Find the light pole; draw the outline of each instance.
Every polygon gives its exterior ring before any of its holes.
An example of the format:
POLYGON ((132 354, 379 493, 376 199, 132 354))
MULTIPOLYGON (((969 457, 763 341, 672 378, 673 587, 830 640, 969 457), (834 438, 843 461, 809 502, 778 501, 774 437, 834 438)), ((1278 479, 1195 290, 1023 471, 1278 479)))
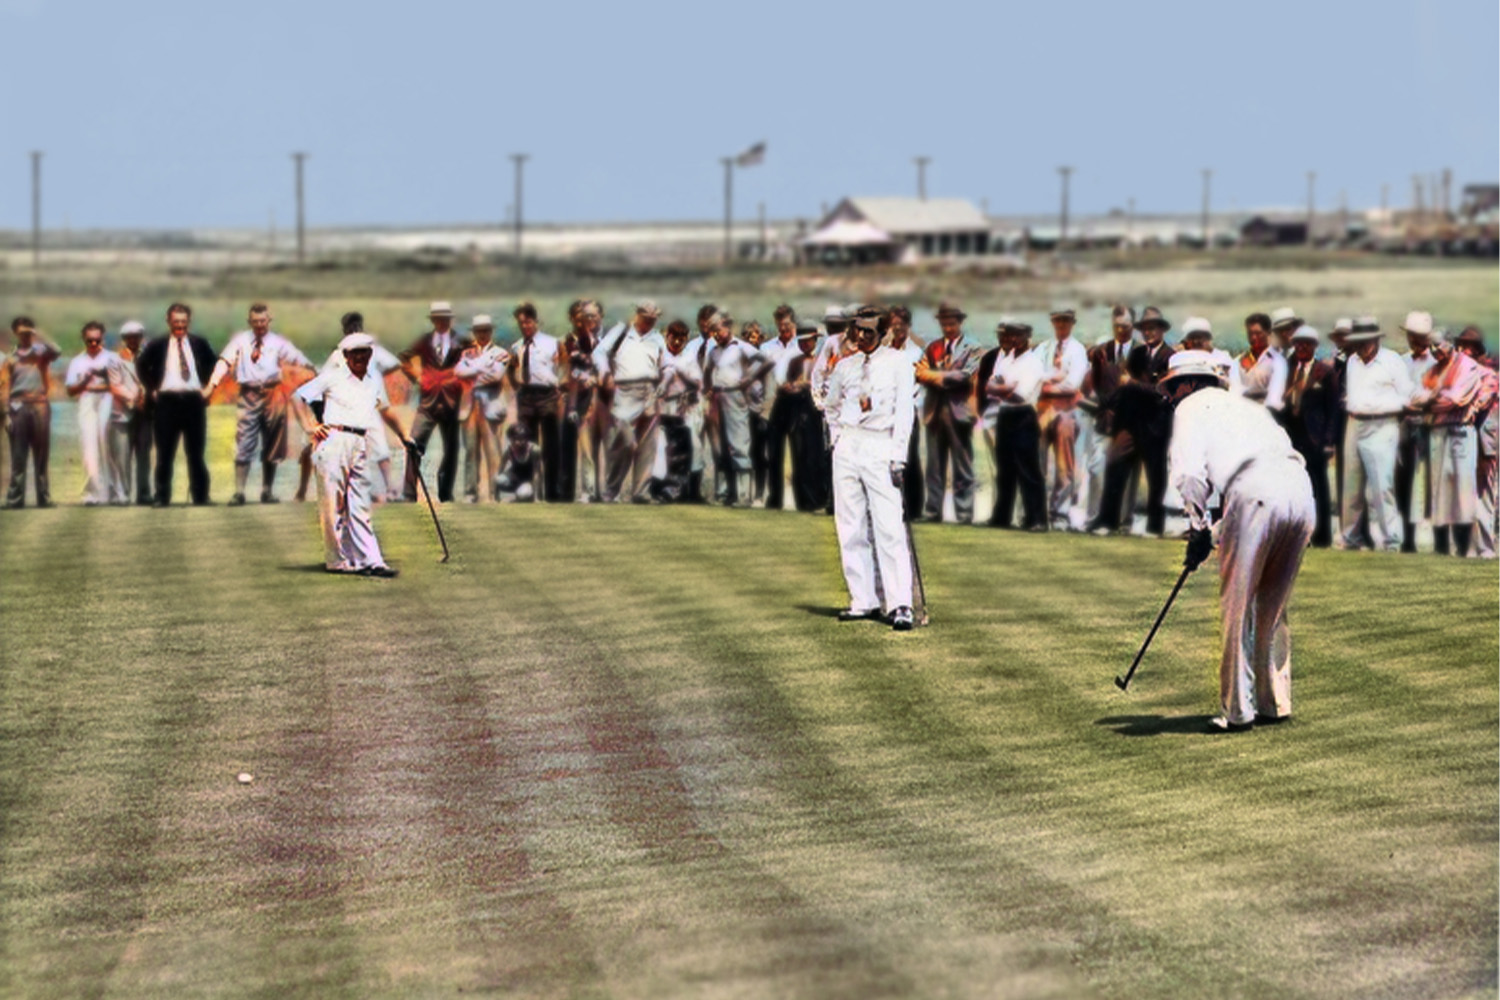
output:
POLYGON ((32 239, 33 265, 34 269, 40 269, 41 223, 41 160, 43 155, 43 151, 31 151, 32 169, 32 239))
POLYGON ((723 235, 723 263, 726 267, 730 264, 732 255, 732 240, 731 236, 732 214, 733 179, 734 157, 725 157, 721 159, 724 168, 724 212, 723 235))
POLYGON ((1208 251, 1212 246, 1210 228, 1210 190, 1212 170, 1206 167, 1202 171, 1203 185, 1201 219, 1201 227, 1204 250, 1208 251))
POLYGON ((1069 198, 1070 176, 1074 169, 1070 166, 1061 166, 1057 168, 1062 180, 1061 193, 1060 220, 1060 229, 1057 250, 1060 254, 1066 242, 1069 211, 1069 198))
POLYGON ((917 193, 919 200, 923 201, 927 200, 925 177, 926 166, 931 161, 931 157, 927 156, 918 156, 913 159, 917 167, 917 193))
POLYGON ((1307 176, 1308 186, 1307 203, 1306 244, 1310 247, 1314 245, 1314 233, 1315 191, 1316 171, 1308 171, 1307 176))
POLYGON ((292 156, 295 166, 296 229, 296 245, 297 261, 299 265, 305 263, 305 212, 304 189, 304 162, 308 155, 304 152, 294 152, 292 156))
POLYGON ((513 255, 518 261, 521 257, 522 251, 523 217, 522 203, 523 191, 523 164, 529 158, 529 154, 511 154, 510 157, 514 164, 514 216, 513 220, 514 228, 513 255))

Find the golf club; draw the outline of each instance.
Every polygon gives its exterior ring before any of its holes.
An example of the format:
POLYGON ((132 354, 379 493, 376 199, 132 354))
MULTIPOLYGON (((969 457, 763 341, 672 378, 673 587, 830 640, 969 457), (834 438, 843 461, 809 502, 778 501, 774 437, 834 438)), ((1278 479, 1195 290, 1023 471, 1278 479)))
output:
POLYGON ((914 621, 919 626, 925 626, 929 624, 929 617, 926 604, 925 587, 914 539, 911 522, 903 520, 907 536, 909 549, 911 556, 914 587, 914 597, 917 603, 914 609, 914 621))
POLYGON ((1128 671, 1124 676, 1115 678, 1115 684, 1121 691, 1126 691, 1132 678, 1180 590, 1195 567, 1185 566, 1177 581, 1128 671))
POLYGON ((414 443, 407 442, 406 447, 408 454, 408 460, 412 462, 416 477, 426 500, 443 553, 439 563, 446 563, 449 558, 449 551, 443 531, 431 495, 420 468, 421 452, 414 443))

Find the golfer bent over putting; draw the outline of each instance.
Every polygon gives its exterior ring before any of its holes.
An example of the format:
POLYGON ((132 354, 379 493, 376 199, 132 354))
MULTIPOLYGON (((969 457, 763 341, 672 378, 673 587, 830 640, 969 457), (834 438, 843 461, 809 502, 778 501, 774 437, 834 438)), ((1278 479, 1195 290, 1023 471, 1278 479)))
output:
POLYGON ((298 419, 315 447, 312 459, 321 479, 319 508, 325 547, 325 568, 328 572, 393 577, 397 572, 386 565, 371 523, 371 482, 369 476, 369 432, 382 420, 410 447, 415 447, 390 405, 382 379, 369 369, 375 340, 366 333, 352 333, 338 344, 347 368, 330 367, 298 389, 293 398, 298 419), (314 419, 310 406, 316 400, 324 403, 321 425, 314 419))
POLYGON ((1216 730, 1238 730, 1283 721, 1291 716, 1291 647, 1286 608, 1317 518, 1311 484, 1301 457, 1265 405, 1229 393, 1206 351, 1183 351, 1174 355, 1162 384, 1176 408, 1170 454, 1170 480, 1180 492, 1191 524, 1186 565, 1195 568, 1212 550, 1208 501, 1214 489, 1222 495, 1223 511, 1220 535, 1221 608, 1224 645, 1220 669, 1220 715, 1210 721, 1216 730))
POLYGON ((913 628, 911 559, 903 519, 902 487, 914 412, 914 369, 903 353, 880 345, 876 318, 858 320, 853 330, 857 351, 837 363, 828 382, 825 410, 834 444, 832 457, 835 517, 850 605, 840 616, 842 621, 876 617, 881 608, 874 584, 877 561, 888 614, 894 629, 904 631, 913 628))

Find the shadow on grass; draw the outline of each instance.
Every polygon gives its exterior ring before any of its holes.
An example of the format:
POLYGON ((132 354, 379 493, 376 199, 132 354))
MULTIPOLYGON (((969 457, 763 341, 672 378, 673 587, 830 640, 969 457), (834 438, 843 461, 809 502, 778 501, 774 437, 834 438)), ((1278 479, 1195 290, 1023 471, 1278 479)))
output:
POLYGON ((837 618, 839 614, 843 609, 838 607, 829 607, 805 604, 800 604, 795 606, 799 610, 803 611, 811 615, 828 618, 837 618))
POLYGON ((316 573, 321 574, 326 572, 326 566, 322 563, 315 564, 289 564, 280 566, 279 569, 284 572, 316 573))
POLYGON ((1110 727, 1118 734, 1126 736, 1152 736, 1164 734, 1206 734, 1210 732, 1209 722, 1210 716, 1204 715, 1176 716, 1144 715, 1121 715, 1101 718, 1094 725, 1110 727))

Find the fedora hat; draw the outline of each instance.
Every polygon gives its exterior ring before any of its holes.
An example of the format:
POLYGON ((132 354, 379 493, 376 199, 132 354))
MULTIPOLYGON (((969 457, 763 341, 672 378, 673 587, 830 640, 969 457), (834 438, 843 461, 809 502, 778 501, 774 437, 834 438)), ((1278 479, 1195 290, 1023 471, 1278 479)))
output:
POLYGON ((1468 326, 1456 338, 1455 343, 1462 344, 1471 344, 1478 345, 1483 351, 1484 345, 1484 340, 1482 332, 1476 327, 1472 326, 1468 326))
POLYGON ((1431 314, 1425 311, 1410 311, 1399 328, 1404 332, 1410 335, 1422 337, 1430 336, 1433 331, 1433 320, 1431 314))
POLYGON ((1346 335, 1346 340, 1353 341, 1359 341, 1380 338, 1382 334, 1376 316, 1363 316, 1354 320, 1350 330, 1346 335))
POLYGON ((1148 306, 1143 311, 1140 317, 1135 324, 1136 329, 1144 329, 1150 326, 1158 326, 1164 331, 1171 330, 1171 323, 1166 320, 1158 307, 1148 306))
POLYGON ((936 318, 940 321, 946 319, 950 319, 962 322, 966 317, 966 313, 956 306, 946 303, 941 304, 936 312, 936 318))
POLYGON ((447 301, 439 300, 431 302, 428 314, 430 318, 435 317, 445 317, 450 318, 454 315, 451 303, 447 301))
POLYGON ((1076 313, 1074 309, 1070 308, 1052 310, 1049 314, 1049 319, 1054 320, 1063 319, 1071 322, 1076 321, 1076 313))
POLYGON ((1294 329, 1302 325, 1303 321, 1291 307, 1284 307, 1275 310, 1271 315, 1271 331, 1279 332, 1288 328, 1294 329))

